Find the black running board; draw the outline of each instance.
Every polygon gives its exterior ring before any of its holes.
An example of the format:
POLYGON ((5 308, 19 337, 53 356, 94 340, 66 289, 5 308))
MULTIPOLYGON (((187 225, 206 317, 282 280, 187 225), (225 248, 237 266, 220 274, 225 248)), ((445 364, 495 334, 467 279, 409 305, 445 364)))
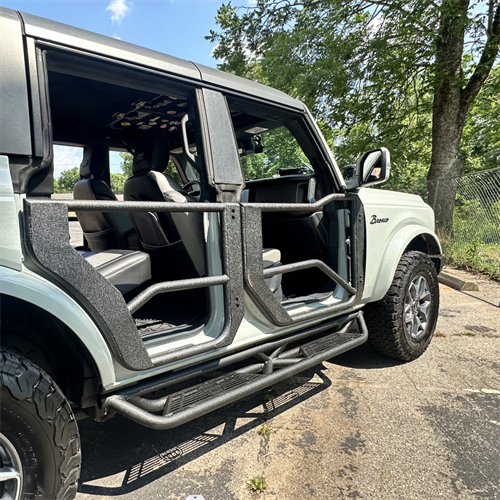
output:
POLYGON ((168 429, 176 427, 281 381, 362 344, 367 340, 368 334, 362 311, 355 320, 360 331, 350 332, 353 322, 351 321, 339 331, 286 351, 284 345, 268 355, 261 353, 256 355, 260 362, 166 396, 155 399, 144 398, 139 396, 111 395, 104 400, 103 406, 106 411, 118 413, 142 425, 156 429, 168 429))

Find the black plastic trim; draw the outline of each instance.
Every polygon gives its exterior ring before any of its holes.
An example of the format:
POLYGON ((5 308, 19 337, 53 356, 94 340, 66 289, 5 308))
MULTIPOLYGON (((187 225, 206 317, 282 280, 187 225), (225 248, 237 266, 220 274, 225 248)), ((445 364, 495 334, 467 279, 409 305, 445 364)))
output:
MULTIPOLYGON (((64 202, 25 199, 26 247, 31 258, 28 264, 54 280, 82 305, 99 326, 120 364, 132 370, 142 370, 166 364, 230 345, 244 316, 240 209, 238 204, 220 203, 191 203, 187 204, 155 202, 83 201, 76 200, 64 202), (69 245, 67 216, 68 210, 102 211, 107 212, 147 212, 174 211, 220 212, 221 216, 223 276, 208 277, 200 282, 188 283, 188 287, 224 285, 225 324, 221 333, 213 340, 200 344, 173 350, 155 357, 149 356, 132 319, 131 314, 120 293, 91 266, 69 245)), ((158 293, 163 286, 165 292, 170 287, 177 288, 180 282, 165 282, 144 295, 139 301, 146 299, 150 293, 158 293)))
POLYGON ((440 274, 445 263, 445 255, 441 254, 432 254, 434 255, 429 255, 427 256, 431 259, 435 266, 437 275, 438 274, 440 274))
POLYGON ((25 234, 24 243, 27 256, 26 266, 54 281, 81 305, 95 321, 118 362, 127 368, 133 370, 145 370, 154 366, 138 332, 121 293, 75 250, 70 246, 68 235, 69 231, 67 218, 68 210, 67 205, 46 200, 36 200, 24 199, 25 234))
POLYGON ((330 194, 311 204, 283 203, 242 203, 242 229, 245 281, 249 293, 253 299, 260 307, 270 322, 278 326, 288 326, 304 321, 345 311, 357 305, 361 300, 364 284, 364 216, 362 206, 357 196, 350 194, 330 194), (351 284, 347 282, 324 263, 315 260, 289 264, 269 270, 263 271, 262 266, 262 212, 289 211, 314 212, 319 210, 334 201, 351 203, 350 212, 351 218, 350 225, 352 250, 351 269, 351 284), (351 296, 346 300, 334 305, 317 308, 300 314, 290 315, 280 302, 273 294, 265 283, 264 278, 272 274, 295 271, 309 267, 319 267, 334 281, 346 290, 351 296))

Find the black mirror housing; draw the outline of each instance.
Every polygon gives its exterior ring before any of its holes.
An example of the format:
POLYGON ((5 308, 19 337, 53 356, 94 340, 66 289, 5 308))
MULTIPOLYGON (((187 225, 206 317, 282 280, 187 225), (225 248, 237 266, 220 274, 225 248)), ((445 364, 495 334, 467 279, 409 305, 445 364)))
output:
POLYGON ((376 185, 386 182, 390 175, 391 165, 390 154, 387 148, 382 147, 364 153, 357 161, 355 165, 349 165, 344 168, 344 174, 346 181, 347 190, 355 189, 359 187, 376 185))

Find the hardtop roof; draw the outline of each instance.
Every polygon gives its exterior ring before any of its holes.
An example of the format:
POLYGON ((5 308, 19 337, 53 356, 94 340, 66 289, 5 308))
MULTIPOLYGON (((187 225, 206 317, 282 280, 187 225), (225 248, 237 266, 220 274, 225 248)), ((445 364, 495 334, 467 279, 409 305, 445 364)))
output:
MULTIPOLYGON (((26 13, 18 12, 24 23, 25 34, 39 40, 49 42, 132 63, 182 77, 201 82, 227 90, 251 96, 299 110, 304 112, 304 106, 301 102, 274 88, 212 68, 185 60, 127 42, 26 13)), ((3 8, 2 11, 10 14, 15 12, 3 8)))

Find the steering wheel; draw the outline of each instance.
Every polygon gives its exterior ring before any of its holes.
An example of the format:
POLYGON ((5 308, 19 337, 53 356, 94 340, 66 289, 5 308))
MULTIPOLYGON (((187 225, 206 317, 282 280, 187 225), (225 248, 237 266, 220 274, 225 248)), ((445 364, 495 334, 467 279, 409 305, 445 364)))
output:
POLYGON ((182 186, 182 188, 188 192, 192 196, 196 194, 198 197, 201 192, 201 183, 197 180, 192 180, 182 186), (192 189, 193 185, 198 185, 198 189, 192 189))

